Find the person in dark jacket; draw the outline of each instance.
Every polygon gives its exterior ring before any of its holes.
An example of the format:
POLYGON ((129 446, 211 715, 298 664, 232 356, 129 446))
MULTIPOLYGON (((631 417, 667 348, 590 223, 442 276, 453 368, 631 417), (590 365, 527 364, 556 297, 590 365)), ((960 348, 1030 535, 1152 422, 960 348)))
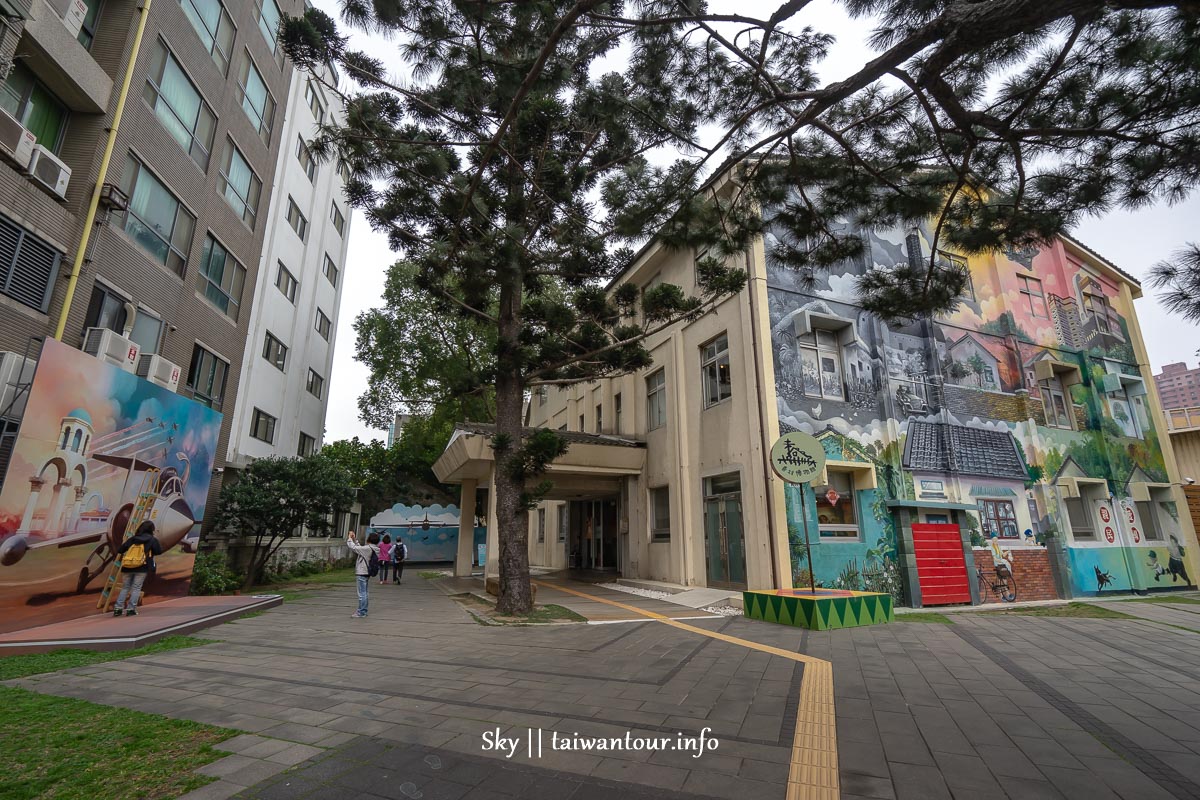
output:
POLYGON ((154 569, 153 557, 162 553, 162 546, 154 535, 155 529, 154 523, 148 520, 141 523, 133 536, 125 540, 118 549, 117 557, 122 560, 122 587, 114 606, 114 616, 135 616, 144 583, 148 574, 154 569), (142 556, 139 563, 131 563, 125 567, 126 555, 135 545, 140 545, 142 556))

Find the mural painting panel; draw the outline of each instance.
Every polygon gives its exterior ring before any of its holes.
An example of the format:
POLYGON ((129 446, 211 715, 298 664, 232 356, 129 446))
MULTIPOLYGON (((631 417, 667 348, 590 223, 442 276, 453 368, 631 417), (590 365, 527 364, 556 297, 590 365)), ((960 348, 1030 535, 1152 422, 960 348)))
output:
MULTIPOLYGON (((401 540, 408 546, 408 561, 413 562, 454 562, 456 558, 460 520, 459 508, 455 505, 443 506, 437 504, 427 507, 398 504, 373 516, 366 532, 390 536, 392 543, 401 540)), ((480 545, 486 544, 486 530, 483 526, 475 525, 472 553, 477 553, 480 545)))

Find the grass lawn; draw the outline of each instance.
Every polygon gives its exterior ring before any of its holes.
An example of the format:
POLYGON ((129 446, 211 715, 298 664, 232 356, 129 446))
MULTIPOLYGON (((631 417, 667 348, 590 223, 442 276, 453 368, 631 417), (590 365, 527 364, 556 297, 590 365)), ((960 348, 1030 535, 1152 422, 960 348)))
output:
POLYGON ((43 695, 17 688, 0 687, 0 741, 5 742, 0 753, 0 799, 35 798, 50 800, 101 800, 105 798, 173 798, 215 780, 195 773, 195 769, 227 755, 213 749, 212 745, 236 735, 235 731, 66 698, 43 695))
POLYGON ((894 622, 930 623, 941 624, 953 624, 953 621, 946 615, 934 612, 915 612, 911 613, 896 613, 894 622))
MULTIPOLYGON (((56 671, 98 663, 201 645, 210 643, 204 640, 187 636, 170 636, 148 645, 133 649, 106 652, 72 649, 57 650, 49 653, 16 655, 0 657, 0 680, 9 680, 34 674, 56 671)), ((3 789, 0 789, 0 798, 4 798, 3 789)))
POLYGON ((1103 606, 1080 602, 1073 602, 1061 605, 980 612, 985 614, 1016 615, 1044 617, 1062 617, 1108 619, 1138 619, 1137 617, 1103 606))
POLYGON ((1189 595, 1179 595, 1164 594, 1147 597, 1139 598, 1133 598, 1127 602, 1155 603, 1190 604, 1200 605, 1200 598, 1189 595))

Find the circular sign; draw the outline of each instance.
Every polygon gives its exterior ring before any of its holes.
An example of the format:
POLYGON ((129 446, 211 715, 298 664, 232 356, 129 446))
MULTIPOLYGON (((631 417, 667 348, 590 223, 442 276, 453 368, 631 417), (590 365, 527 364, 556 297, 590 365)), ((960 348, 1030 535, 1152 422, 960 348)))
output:
POLYGON ((1132 507, 1128 506, 1125 506, 1126 514, 1129 523, 1135 523, 1135 513, 1132 507))
POLYGON ((824 449, 819 441, 811 435, 803 432, 790 432, 780 437, 771 449, 771 465, 778 476, 790 483, 810 483, 821 475, 826 459, 824 449))
POLYGON ((1131 528, 1133 538, 1135 543, 1139 543, 1141 539, 1139 529, 1135 526, 1131 528))
POLYGON ((1113 543, 1115 540, 1115 535, 1113 529, 1110 527, 1106 527, 1104 530, 1104 534, 1106 539, 1109 543, 1113 543))
POLYGON ((1101 518, 1104 523, 1109 523, 1111 516, 1108 507, 1101 505, 1099 512, 1101 518))

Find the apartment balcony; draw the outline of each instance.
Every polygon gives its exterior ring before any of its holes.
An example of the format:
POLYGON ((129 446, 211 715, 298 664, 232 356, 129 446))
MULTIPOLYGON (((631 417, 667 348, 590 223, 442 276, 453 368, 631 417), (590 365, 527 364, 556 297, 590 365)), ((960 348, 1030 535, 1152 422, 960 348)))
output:
POLYGON ((97 63, 90 53, 78 40, 78 25, 72 31, 56 7, 69 5, 63 0, 34 0, 30 10, 31 19, 26 20, 17 55, 57 97, 73 111, 88 113, 105 113, 113 87, 113 80, 97 63))
POLYGON ((1179 432, 1200 430, 1200 406, 1191 406, 1193 407, 1166 409, 1168 429, 1173 432, 1179 432))

